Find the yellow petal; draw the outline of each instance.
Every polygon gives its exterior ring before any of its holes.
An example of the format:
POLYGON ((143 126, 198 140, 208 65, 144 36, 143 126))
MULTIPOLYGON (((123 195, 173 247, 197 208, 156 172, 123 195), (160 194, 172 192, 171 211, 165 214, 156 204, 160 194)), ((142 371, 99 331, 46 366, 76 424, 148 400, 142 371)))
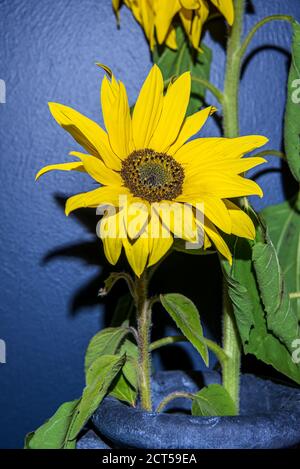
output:
POLYGON ((232 256, 230 251, 226 243, 214 225, 207 219, 205 219, 204 226, 202 223, 201 225, 204 229, 207 235, 213 243, 218 251, 228 260, 231 265, 232 263, 232 256))
POLYGON ((78 171, 85 171, 83 164, 80 162, 72 162, 70 163, 64 163, 58 164, 48 165, 42 168, 37 174, 35 180, 36 180, 44 174, 50 171, 56 170, 67 171, 77 170, 78 171))
POLYGON ((101 187, 89 192, 78 194, 71 197, 67 200, 66 205, 65 212, 67 216, 73 211, 80 208, 85 207, 96 208, 102 205, 112 205, 117 207, 119 203, 119 196, 121 192, 124 192, 125 188, 116 187, 110 186, 112 187, 101 187))
POLYGON ((200 181, 199 180, 199 173, 203 177, 219 173, 223 174, 232 175, 237 175, 245 172, 253 168, 266 162, 265 158, 255 157, 248 157, 244 158, 235 158, 229 159, 225 158, 219 161, 215 160, 206 160, 202 163, 193 161, 191 164, 185 167, 185 174, 186 178, 190 180, 191 184, 196 180, 200 181))
POLYGON ((235 138, 200 138, 192 140, 180 148, 175 155, 176 159, 183 165, 203 163, 208 162, 213 160, 218 161, 226 159, 240 158, 241 156, 254 150, 264 145, 268 142, 268 138, 261 136, 253 135, 251 136, 247 136, 235 138))
POLYGON ((145 203, 141 202, 132 202, 134 203, 129 203, 123 211, 124 215, 124 222, 127 233, 130 239, 135 239, 139 237, 145 230, 148 224, 149 212, 148 207, 145 203))
POLYGON ((107 168, 103 162, 97 158, 91 155, 87 155, 79 152, 71 152, 70 154, 80 159, 83 164, 86 171, 90 176, 98 182, 105 185, 122 185, 122 180, 120 174, 114 171, 109 168, 107 168))
POLYGON ((202 110, 201 110, 186 118, 183 124, 179 134, 175 142, 169 149, 168 154, 172 155, 178 151, 191 137, 201 130, 201 129, 210 115, 211 115, 217 110, 212 106, 210 106, 202 110))
POLYGON ((181 127, 184 119, 189 101, 191 85, 191 80, 190 73, 186 72, 179 77, 175 82, 169 85, 166 95, 164 98, 162 113, 156 129, 152 138, 149 144, 149 147, 159 152, 167 152, 169 148, 175 141, 178 136, 181 127))
POLYGON ((130 112, 126 90, 122 82, 117 82, 113 75, 111 81, 105 76, 102 81, 101 94, 101 99, 103 116, 111 147, 115 153, 120 159, 124 159, 126 157, 133 151, 132 136, 132 129, 130 112))
POLYGON ((185 8, 188 9, 198 9, 200 6, 200 1, 198 0, 180 0, 181 5, 185 8))
POLYGON ((132 241, 125 237, 122 241, 128 261, 135 274, 140 277, 146 267, 148 259, 149 251, 149 238, 144 234, 137 239, 132 241))
POLYGON ((162 44, 165 40, 171 24, 174 17, 179 11, 181 7, 179 1, 180 0, 160 0, 157 6, 156 17, 156 21, 155 21, 157 37, 159 44, 162 44))
POLYGON ((196 198, 192 196, 188 196, 180 195, 177 200, 188 203, 197 208, 201 212, 208 218, 225 233, 232 234, 232 221, 228 211, 227 207, 221 199, 211 196, 202 196, 196 198))
POLYGON ((155 28, 155 12, 152 3, 147 0, 140 0, 140 21, 142 25, 145 32, 145 34, 150 44, 151 51, 152 50, 153 50, 155 43, 155 34, 154 36, 155 28))
POLYGON ((177 43, 176 32, 175 28, 171 25, 167 34, 166 40, 166 44, 170 49, 177 50, 177 43))
POLYGON ((229 200, 225 200, 224 202, 229 211, 229 214, 232 221, 232 233, 239 237, 243 237, 249 239, 255 239, 255 227, 250 217, 242 210, 236 205, 229 200))
POLYGON ((146 80, 143 85, 133 111, 132 123, 134 144, 136 149, 142 149, 147 148, 150 140, 156 127, 160 117, 163 103, 163 94, 164 84, 162 74, 159 68, 154 64, 146 80))
POLYGON ((115 13, 119 13, 118 12, 120 8, 120 6, 121 0, 112 0, 113 10, 114 8, 115 13))
POLYGON ((100 225, 100 231, 99 235, 103 243, 105 256, 112 265, 116 264, 120 256, 122 248, 122 240, 119 234, 120 213, 119 212, 113 215, 107 215, 102 218, 100 225))
POLYGON ((148 229, 149 243, 149 254, 148 267, 154 265, 168 252, 171 247, 173 243, 173 237, 167 229, 163 226, 158 217, 154 211, 152 211, 151 221, 150 221, 148 229))
POLYGON ((49 103, 49 107, 52 115, 59 125, 69 132, 77 142, 91 154, 94 156, 100 157, 105 162, 107 166, 117 170, 121 168, 121 162, 117 156, 113 152, 110 146, 106 132, 96 123, 90 119, 71 108, 57 103, 49 103))
POLYGON ((211 1, 219 10, 226 19, 229 25, 232 25, 234 20, 234 13, 233 0, 211 0, 211 1))
POLYGON ((224 173, 217 174, 208 176, 200 174, 198 180, 195 178, 193 182, 186 178, 183 185, 183 193, 187 196, 189 196, 210 195, 223 199, 224 198, 230 198, 254 195, 263 196, 262 190, 258 184, 253 181, 240 176, 234 175, 231 176, 224 173))
POLYGON ((192 208, 188 205, 174 202, 171 203, 167 202, 160 202, 152 205, 153 209, 160 218, 164 227, 168 230, 172 232, 176 237, 190 242, 196 242, 198 239, 198 234, 194 216, 192 208))

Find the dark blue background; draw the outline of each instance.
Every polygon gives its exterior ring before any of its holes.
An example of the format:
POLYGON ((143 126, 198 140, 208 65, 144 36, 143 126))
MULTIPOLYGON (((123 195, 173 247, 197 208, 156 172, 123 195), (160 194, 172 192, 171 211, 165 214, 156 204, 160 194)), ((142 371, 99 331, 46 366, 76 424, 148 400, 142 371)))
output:
MULTIPOLYGON (((7 88, 7 104, 0 104, 0 185, 1 189, 0 298, 0 337, 7 343, 7 364, 0 366, 0 447, 22 447, 24 433, 34 429, 53 413, 59 404, 80 395, 84 382, 83 369, 84 351, 92 335, 109 320, 110 312, 97 302, 96 293, 100 286, 103 261, 100 242, 94 239, 95 220, 83 214, 66 218, 62 208, 63 197, 92 188, 89 179, 84 176, 57 173, 48 175, 38 184, 34 183, 35 172, 47 163, 67 161, 69 151, 76 148, 70 137, 57 126, 48 112, 47 101, 57 101, 71 106, 101 122, 99 95, 101 74, 94 63, 100 61, 110 66, 125 83, 132 103, 150 67, 148 47, 141 31, 125 7, 121 15, 121 29, 117 30, 110 0, 0 0, 0 78, 5 80, 7 88)), ((281 147, 286 75, 289 58, 290 31, 287 24, 277 22, 266 26, 259 32, 252 46, 258 53, 251 55, 244 72, 241 90, 241 130, 243 134, 260 133, 270 137, 269 149, 281 147)), ((200 288, 199 298, 195 297, 195 286, 183 287, 182 280, 190 274, 180 256, 163 273, 168 289, 181 288, 196 300, 201 314, 206 315, 219 308, 214 280, 214 271, 210 272, 206 260, 189 261, 192 269, 199 269, 194 277, 200 288), (209 278, 212 285, 208 292, 210 308, 201 302, 201 285, 204 276, 209 278)), ((254 201, 256 208, 282 201, 291 184, 282 177, 281 162, 271 157, 267 170, 256 179, 262 184, 265 194, 263 201, 254 201)), ((300 0, 253 0, 253 11, 247 14, 246 28, 266 14, 283 13, 292 14, 300 19, 300 0)), ((224 50, 208 33, 207 41, 215 55, 210 77, 216 85, 222 86, 224 59, 224 50)), ((160 367, 173 357, 173 367, 178 366, 182 352, 177 348, 178 356, 173 352, 166 352, 160 367)), ((218 134, 218 128, 212 120, 205 128, 204 135, 218 134)), ((200 367, 199 358, 192 353, 193 365, 200 367)), ((213 334, 213 325, 206 333, 213 334)), ((160 317, 156 315, 155 320, 160 324, 160 317)), ((208 94, 208 102, 215 102, 208 94)))

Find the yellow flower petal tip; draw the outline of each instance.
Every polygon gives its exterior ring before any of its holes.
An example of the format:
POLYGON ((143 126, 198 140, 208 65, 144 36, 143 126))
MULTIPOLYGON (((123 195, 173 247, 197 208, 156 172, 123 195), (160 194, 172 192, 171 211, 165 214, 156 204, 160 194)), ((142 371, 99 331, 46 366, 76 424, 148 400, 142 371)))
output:
POLYGON ((138 277, 150 266, 156 264, 170 248, 175 237, 190 242, 198 238, 198 226, 203 227, 206 237, 206 247, 210 243, 232 264, 232 256, 222 234, 253 238, 255 234, 254 226, 246 213, 232 203, 230 199, 253 195, 264 196, 259 184, 244 177, 244 172, 264 162, 262 157, 243 157, 266 143, 268 139, 259 135, 240 137, 235 139, 221 138, 193 138, 216 109, 212 105, 186 118, 191 89, 191 73, 187 72, 178 77, 165 92, 162 74, 158 66, 154 65, 144 83, 131 116, 126 90, 122 82, 117 81, 109 68, 99 64, 105 71, 101 93, 102 111, 106 130, 77 111, 57 103, 48 103, 54 119, 85 149, 86 153, 75 151, 70 152, 78 161, 48 165, 37 172, 36 179, 47 172, 55 170, 66 171, 85 171, 98 185, 85 193, 80 193, 69 198, 65 207, 66 217, 75 210, 86 207, 103 209, 99 233, 103 242, 105 255, 111 264, 116 264, 123 249, 132 269, 138 277), (140 212, 135 205, 140 203, 140 212))
POLYGON ((113 74, 111 69, 107 66, 104 64, 98 62, 94 63, 100 68, 105 71, 110 78, 112 78, 113 74))

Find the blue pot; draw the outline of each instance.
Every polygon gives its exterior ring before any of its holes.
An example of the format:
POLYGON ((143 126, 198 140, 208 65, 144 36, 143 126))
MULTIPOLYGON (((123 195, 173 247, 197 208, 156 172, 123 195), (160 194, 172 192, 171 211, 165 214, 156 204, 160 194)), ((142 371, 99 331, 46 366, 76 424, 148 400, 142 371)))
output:
MULTIPOLYGON (((166 408, 164 413, 146 412, 138 408, 132 408, 111 397, 106 397, 92 418, 96 428, 112 448, 194 449, 214 449, 239 448, 248 449, 267 448, 271 449, 280 448, 288 448, 300 444, 300 389, 282 385, 250 375, 243 375, 241 379, 241 404, 240 415, 235 417, 193 417, 187 413, 190 411, 190 401, 180 398, 173 401, 166 408)), ((204 385, 220 382, 220 376, 214 372, 188 373, 179 371, 160 372, 154 376, 152 384, 154 409, 167 394, 176 391, 196 392, 204 385)))

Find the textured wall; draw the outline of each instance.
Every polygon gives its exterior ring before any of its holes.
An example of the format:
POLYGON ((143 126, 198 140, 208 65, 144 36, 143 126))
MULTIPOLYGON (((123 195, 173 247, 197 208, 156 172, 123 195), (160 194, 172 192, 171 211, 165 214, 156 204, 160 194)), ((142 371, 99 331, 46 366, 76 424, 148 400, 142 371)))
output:
MULTIPOLYGON (((72 106, 96 120, 100 120, 99 89, 101 74, 94 64, 97 60, 108 64, 127 85, 130 99, 132 103, 150 65, 148 49, 141 31, 125 8, 121 13, 121 29, 117 31, 110 0, 0 0, 0 78, 5 80, 7 88, 7 104, 0 104, 0 202, 1 216, 0 271, 1 292, 0 301, 0 337, 7 342, 7 365, 0 365, 0 447, 21 447, 24 434, 35 428, 52 413, 61 402, 78 397, 83 385, 83 356, 88 340, 109 317, 109 312, 96 303, 96 292, 102 281, 103 261, 99 244, 95 241, 94 230, 95 218, 84 215, 65 217, 61 207, 64 196, 91 188, 87 177, 71 174, 52 174, 35 184, 34 175, 43 164, 67 160, 68 151, 76 148, 70 137, 61 130, 49 116, 47 101, 58 101, 72 106)), ((241 91, 242 133, 261 133, 270 137, 270 148, 281 148, 281 123, 283 114, 290 34, 287 24, 275 23, 260 31, 252 47, 258 53, 247 61, 241 91)), ((278 161, 270 158, 268 170, 257 178, 265 190, 265 198, 256 207, 282 201, 288 184, 282 176, 278 161)), ((300 19, 300 2, 296 0, 253 0, 254 10, 247 15, 246 28, 264 15, 279 12, 293 14, 300 19)), ((163 271, 169 290, 181 288, 195 297, 194 285, 183 288, 183 278, 188 277, 188 269, 199 268, 194 259, 187 266, 180 256, 163 271), (180 273, 176 278, 168 272, 175 270, 180 273)), ((214 49, 214 62, 211 75, 214 83, 221 86, 224 55, 223 48, 208 35, 207 41, 214 49)), ((207 294, 211 311, 218 308, 213 282, 214 276, 205 259, 196 279, 199 285, 203 273, 212 282, 207 294)), ((212 121, 205 129, 206 136, 216 134, 217 128, 212 121)), ((201 314, 212 313, 198 297, 201 314)), ((163 361, 171 357, 166 351, 163 361)))

